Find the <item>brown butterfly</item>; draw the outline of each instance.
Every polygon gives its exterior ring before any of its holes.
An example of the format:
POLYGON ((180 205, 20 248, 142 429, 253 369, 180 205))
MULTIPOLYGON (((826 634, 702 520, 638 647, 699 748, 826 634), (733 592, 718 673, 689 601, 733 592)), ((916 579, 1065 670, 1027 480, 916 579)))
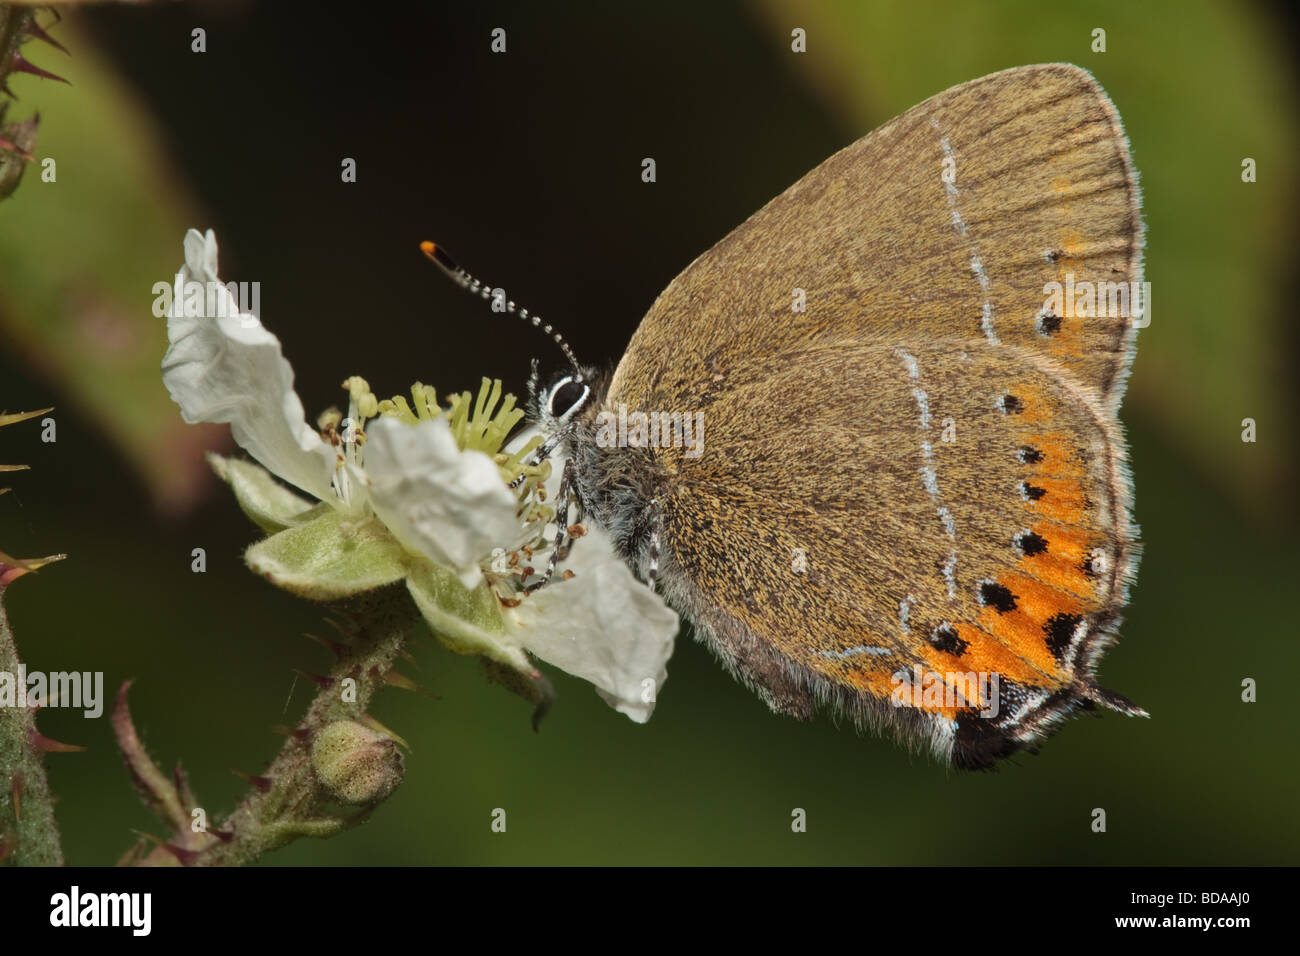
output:
POLYGON ((777 711, 805 719, 825 707, 864 726, 887 727, 961 768, 983 768, 1020 749, 1030 750, 1072 711, 1100 706, 1139 716, 1144 711, 1094 682, 1098 660, 1115 638, 1138 555, 1125 446, 1117 415, 1143 311, 1137 294, 1118 303, 1115 291, 1141 290, 1143 236, 1137 180, 1117 111, 1088 71, 1053 63, 1007 70, 946 90, 829 158, 692 263, 655 301, 610 379, 578 365, 536 396, 535 417, 569 455, 560 497, 603 526, 632 568, 658 586, 724 664, 777 711), (697 422, 695 454, 662 423, 697 422))

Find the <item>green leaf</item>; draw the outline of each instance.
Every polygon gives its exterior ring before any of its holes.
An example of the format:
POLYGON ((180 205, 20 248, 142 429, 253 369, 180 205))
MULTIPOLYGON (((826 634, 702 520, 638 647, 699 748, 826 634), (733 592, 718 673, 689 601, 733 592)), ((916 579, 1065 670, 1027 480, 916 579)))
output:
POLYGON ((226 425, 186 426, 159 379, 159 366, 167 345, 165 318, 155 316, 157 285, 170 286, 183 260, 182 239, 187 227, 202 222, 180 176, 169 164, 160 125, 67 20, 55 31, 74 53, 69 57, 42 44, 32 46, 38 62, 67 77, 72 86, 17 73, 7 79, 26 116, 39 107, 41 132, 22 188, 0 204, 0 324, 7 350, 19 355, 59 394, 63 414, 80 416, 103 440, 121 449, 164 508, 182 508, 204 491, 202 451, 229 441, 226 425))

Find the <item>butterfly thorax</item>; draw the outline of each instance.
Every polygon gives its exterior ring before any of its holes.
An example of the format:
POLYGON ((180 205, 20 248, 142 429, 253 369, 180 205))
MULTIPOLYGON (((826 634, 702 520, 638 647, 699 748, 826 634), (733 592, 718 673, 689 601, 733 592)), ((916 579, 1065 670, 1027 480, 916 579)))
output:
POLYGON ((667 484, 664 463, 654 448, 628 445, 626 430, 620 436, 618 428, 618 409, 607 404, 605 388, 601 388, 585 410, 570 423, 564 450, 572 463, 573 492, 585 513, 593 519, 608 533, 617 552, 635 569, 641 569, 652 530, 652 510, 649 504, 659 499, 667 484))

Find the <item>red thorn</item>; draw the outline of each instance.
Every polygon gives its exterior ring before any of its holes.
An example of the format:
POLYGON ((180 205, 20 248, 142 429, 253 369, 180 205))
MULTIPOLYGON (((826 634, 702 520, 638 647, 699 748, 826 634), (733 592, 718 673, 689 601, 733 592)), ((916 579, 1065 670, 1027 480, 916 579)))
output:
POLYGON ((232 831, 225 831, 213 829, 206 832, 216 837, 223 843, 228 843, 232 841, 235 835, 232 831))
POLYGON ((21 819, 21 794, 23 789, 24 777, 21 771, 16 771, 11 778, 11 794, 14 806, 15 814, 15 820, 21 819))
POLYGON ((390 686, 410 691, 419 691, 419 687, 417 684, 395 670, 390 670, 383 675, 383 681, 390 686))
POLYGON ((189 785, 188 777, 178 762, 174 767, 172 777, 172 786, 182 806, 191 808, 198 803, 189 785))
POLYGON ((330 650, 334 655, 337 660, 343 658, 349 649, 346 644, 308 633, 304 635, 311 640, 330 650))
POLYGON ((326 623, 340 634, 346 636, 350 636, 355 626, 355 622, 344 620, 345 614, 340 610, 336 615, 326 618, 326 623))
POLYGON ((411 749, 410 744, 398 734, 380 722, 369 713, 363 713, 360 720, 363 725, 390 738, 410 752, 411 749))
POLYGON ((163 843, 162 848, 169 852, 180 862, 182 866, 192 866, 197 860, 199 856, 199 851, 186 849, 169 843, 163 843))
POLYGON ((16 51, 11 57, 10 67, 11 71, 27 73, 42 78, 49 79, 71 85, 69 81, 58 75, 35 66, 24 58, 16 51))
POLYGON ((84 752, 87 748, 83 746, 64 743, 45 736, 33 728, 28 731, 28 743, 39 751, 47 753, 54 752, 84 752))
POLYGON ((49 44, 64 53, 70 55, 68 50, 61 44, 50 36, 45 30, 41 28, 33 18, 29 22, 26 29, 28 34, 49 44))
POLYGON ((188 849, 171 844, 152 834, 141 831, 134 831, 142 838, 152 843, 157 847, 166 851, 176 858, 184 866, 190 866, 194 864, 200 855, 199 851, 188 849))
POLYGON ((31 153, 4 137, 0 135, 0 150, 12 152, 22 157, 25 161, 32 162, 34 158, 31 153))
POLYGON ((304 740, 309 739, 311 735, 309 731, 303 728, 290 728, 284 725, 277 724, 271 726, 272 732, 286 736, 291 736, 298 740, 304 740))
POLYGON ((269 791, 273 781, 267 777, 254 775, 232 768, 231 772, 247 782, 254 787, 260 792, 264 793, 269 791))
POLYGON ((317 684, 321 689, 327 689, 332 686, 335 682, 334 678, 326 676, 310 673, 294 667, 294 672, 301 676, 311 680, 317 684))

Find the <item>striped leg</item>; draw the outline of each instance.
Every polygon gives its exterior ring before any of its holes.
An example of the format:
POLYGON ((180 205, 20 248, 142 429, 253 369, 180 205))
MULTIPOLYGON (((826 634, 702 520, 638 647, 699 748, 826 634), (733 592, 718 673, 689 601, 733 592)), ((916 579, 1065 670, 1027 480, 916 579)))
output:
POLYGON ((659 569, 660 551, 663 522, 663 514, 658 497, 649 500, 648 508, 652 525, 649 537, 648 570, 648 584, 652 593, 656 590, 659 569))
POLYGON ((544 573, 541 579, 525 589, 527 593, 531 593, 545 586, 550 580, 560 559, 567 556, 570 545, 566 545, 566 537, 570 505, 573 498, 572 487, 575 466, 571 459, 566 461, 556 501, 556 538, 544 573))

